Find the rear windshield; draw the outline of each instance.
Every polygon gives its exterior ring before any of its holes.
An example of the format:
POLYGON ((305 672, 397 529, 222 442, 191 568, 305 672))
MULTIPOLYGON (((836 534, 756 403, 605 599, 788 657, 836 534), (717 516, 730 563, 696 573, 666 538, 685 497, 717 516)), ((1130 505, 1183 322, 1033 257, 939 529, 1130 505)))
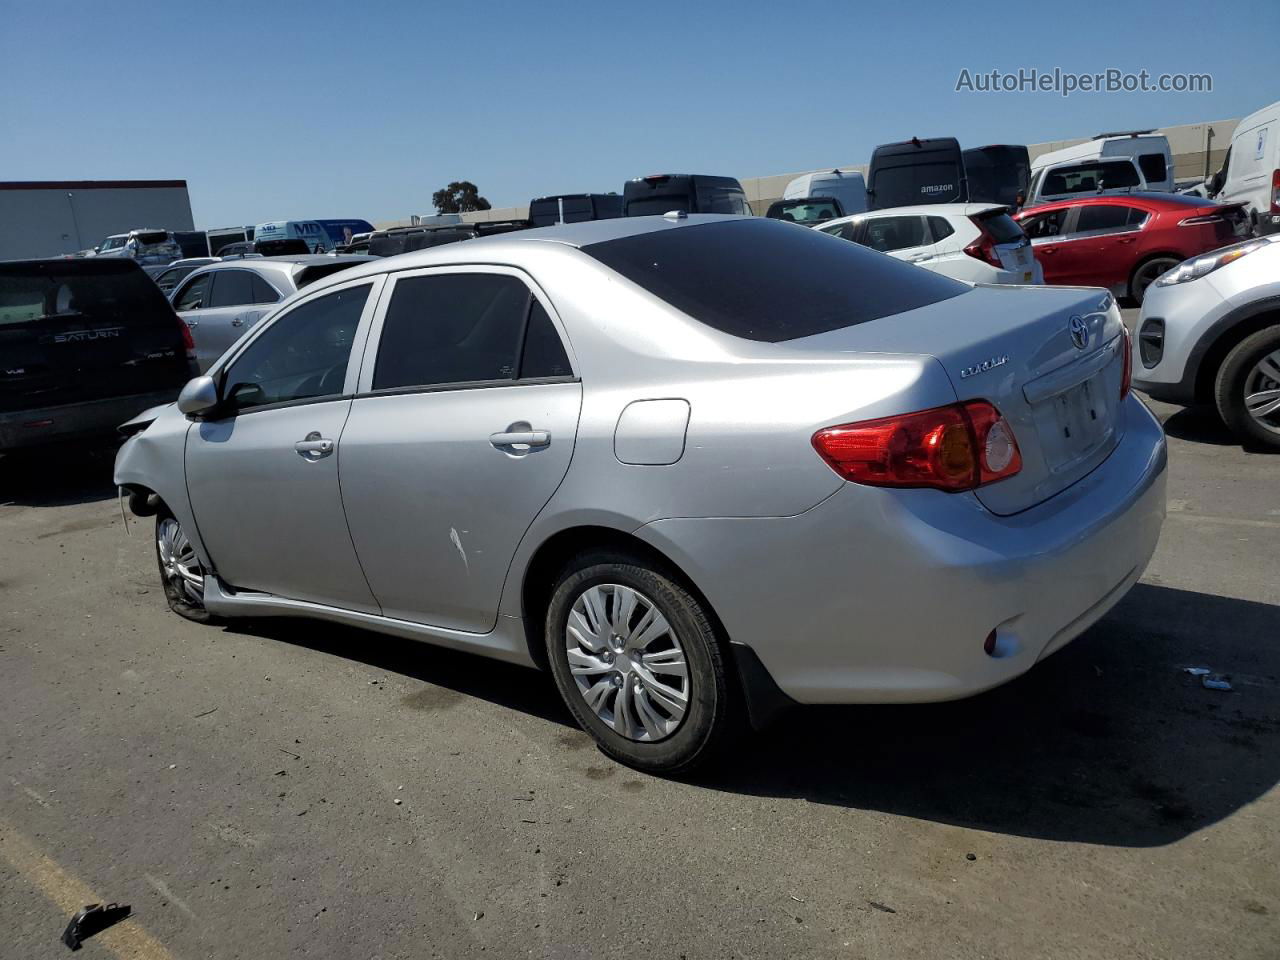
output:
POLYGON ((780 200, 771 205, 767 213, 768 217, 785 221, 806 224, 814 224, 843 216, 843 212, 835 200, 812 199, 780 200))
POLYGON ((663 229, 582 247, 583 251, 666 302, 712 328, 745 339, 764 342, 781 342, 847 327, 939 302, 969 290, 964 284, 814 230, 804 230, 764 217, 663 229))
POLYGON ((62 267, 55 261, 9 264, 0 267, 0 330, 11 330, 21 325, 56 319, 68 321, 68 327, 109 322, 123 326, 176 323, 171 309, 157 286, 143 271, 130 264, 117 260, 86 266, 72 261, 73 265, 62 267))
POLYGON ((1052 169, 1046 174, 1041 193, 1045 196, 1084 193, 1094 193, 1101 189, 1123 188, 1139 186, 1140 182, 1137 171, 1131 162, 1125 161, 1096 162, 1052 169))
POLYGON ((1019 224, 1006 213, 997 213, 986 215, 981 215, 977 218, 982 229, 998 244, 1014 243, 1025 238, 1024 232, 1019 224))
POLYGON ((295 286, 300 289, 325 277, 369 261, 358 259, 345 260, 335 259, 331 263, 317 264, 305 266, 296 272, 294 276, 295 286))
POLYGON ((887 168, 876 171, 873 187, 874 191, 874 205, 876 209, 887 209, 893 207, 937 203, 949 203, 961 200, 961 171, 955 163, 941 162, 887 168))

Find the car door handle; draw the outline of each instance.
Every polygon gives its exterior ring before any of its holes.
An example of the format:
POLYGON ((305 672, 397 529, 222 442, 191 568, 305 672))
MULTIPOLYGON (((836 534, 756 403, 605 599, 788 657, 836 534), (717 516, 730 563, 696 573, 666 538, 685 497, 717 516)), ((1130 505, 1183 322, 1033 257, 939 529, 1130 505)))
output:
POLYGON ((199 325, 199 321, 196 319, 186 319, 185 322, 189 328, 194 328, 199 325))
POLYGON ((521 445, 532 447, 540 447, 549 445, 551 438, 549 431, 537 430, 527 431, 499 432, 489 435, 489 441, 493 446, 498 447, 521 445))
POLYGON ((334 442, 330 439, 322 438, 318 432, 311 432, 305 439, 294 444, 295 451, 306 460, 313 461, 321 459, 331 454, 334 449, 334 442))
POLYGON ((1136 238, 1129 237, 1127 238, 1119 238, 1117 242, 1123 244, 1130 244, 1135 242, 1136 238))
POLYGON ((238 327, 243 325, 244 321, 243 317, 237 316, 231 320, 231 326, 238 327))

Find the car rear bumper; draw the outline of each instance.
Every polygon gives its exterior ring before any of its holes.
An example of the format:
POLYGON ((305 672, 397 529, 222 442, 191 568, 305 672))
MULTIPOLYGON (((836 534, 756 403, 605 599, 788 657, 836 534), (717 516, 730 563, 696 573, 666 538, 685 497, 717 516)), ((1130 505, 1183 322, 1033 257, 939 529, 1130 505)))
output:
POLYGON ((112 436, 118 426, 148 408, 172 402, 176 398, 179 387, 167 390, 43 408, 36 408, 0 414, 0 451, 36 447, 85 438, 112 436))
POLYGON ((848 484, 808 512, 789 518, 660 520, 642 527, 638 534, 679 564, 707 598, 734 643, 749 646, 782 692, 801 703, 918 702, 960 698, 994 687, 1023 673, 1101 618, 1141 576, 1156 546, 1165 511, 1166 445, 1159 423, 1135 397, 1124 404, 1125 436, 1110 457, 1089 475, 1047 502, 1007 518, 987 512, 971 494, 951 495, 929 490, 889 490, 848 484), (997 631, 995 655, 987 655, 982 645, 993 628, 997 631))

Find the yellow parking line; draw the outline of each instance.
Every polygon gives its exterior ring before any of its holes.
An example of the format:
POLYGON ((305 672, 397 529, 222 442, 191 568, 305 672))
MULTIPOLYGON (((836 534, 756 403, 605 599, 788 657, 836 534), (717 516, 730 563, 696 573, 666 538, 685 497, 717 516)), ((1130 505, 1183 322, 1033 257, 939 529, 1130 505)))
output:
MULTIPOLYGON (((0 817, 0 854, 17 872, 35 885, 65 916, 66 923, 72 915, 87 905, 104 902, 104 898, 100 896, 78 878, 47 857, 29 840, 0 817)), ((93 936, 90 942, 101 945, 121 960, 174 960, 173 955, 130 917, 93 936)), ((50 941, 55 943, 63 930, 50 931, 50 941)))

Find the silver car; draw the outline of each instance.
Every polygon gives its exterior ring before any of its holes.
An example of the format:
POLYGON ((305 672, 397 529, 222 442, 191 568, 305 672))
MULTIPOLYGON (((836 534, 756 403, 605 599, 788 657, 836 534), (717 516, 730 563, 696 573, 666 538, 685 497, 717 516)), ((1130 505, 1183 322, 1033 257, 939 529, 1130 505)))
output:
POLYGON ((214 262, 192 273, 170 293, 170 299, 179 315, 189 327, 195 346, 199 369, 205 370, 277 304, 307 285, 329 275, 369 261, 368 257, 338 257, 307 254, 303 255, 214 262))
POLYGON ((1139 578, 1155 547, 1164 515, 1166 452, 1162 428, 1128 388, 1127 337, 1110 295, 1094 289, 973 287, 823 234, 769 219, 675 214, 551 227, 434 248, 356 267, 305 289, 185 388, 178 402, 130 421, 114 475, 138 515, 155 515, 158 565, 171 608, 190 619, 300 615, 395 634, 550 671, 575 718, 615 758, 651 771, 685 769, 714 754, 743 710, 757 726, 788 703, 913 702, 965 697, 1017 677, 1097 621, 1139 578))
POLYGON ((1186 261, 1156 279, 1145 293, 1134 351, 1135 386, 1158 399, 1181 404, 1212 403, 1229 429, 1242 441, 1263 449, 1280 450, 1280 234, 1234 244, 1186 261))

